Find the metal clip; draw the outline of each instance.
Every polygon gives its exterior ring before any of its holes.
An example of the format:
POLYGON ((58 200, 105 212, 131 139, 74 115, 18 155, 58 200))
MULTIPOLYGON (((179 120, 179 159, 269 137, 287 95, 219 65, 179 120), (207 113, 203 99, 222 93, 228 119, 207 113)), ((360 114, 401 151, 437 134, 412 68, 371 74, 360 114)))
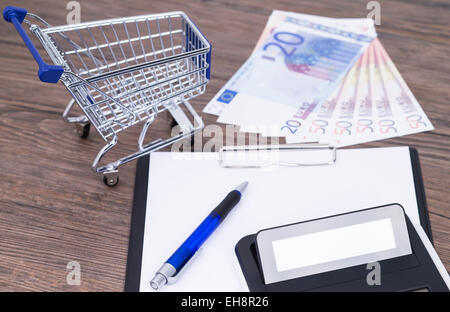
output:
POLYGON ((277 145, 258 145, 236 146, 223 146, 219 152, 219 165, 224 168, 259 168, 276 165, 296 167, 301 166, 308 166, 331 165, 335 163, 337 158, 336 147, 329 144, 324 144, 316 142, 310 142, 308 143, 289 144, 277 145), (315 154, 307 156, 307 152, 313 152, 315 154), (325 155, 320 154, 325 151, 325 155), (294 153, 299 151, 300 154, 294 153))

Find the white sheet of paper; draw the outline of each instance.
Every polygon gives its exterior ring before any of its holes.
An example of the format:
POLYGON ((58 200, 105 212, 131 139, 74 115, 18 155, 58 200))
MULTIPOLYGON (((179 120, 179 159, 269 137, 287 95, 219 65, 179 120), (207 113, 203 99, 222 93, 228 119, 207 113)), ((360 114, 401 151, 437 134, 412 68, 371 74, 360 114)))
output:
POLYGON ((420 223, 419 218, 409 150, 407 146, 382 148, 337 150, 337 162, 333 165, 302 167, 272 167, 260 169, 228 169, 218 166, 218 153, 151 153, 149 183, 140 286, 140 291, 152 291, 149 282, 159 268, 229 192, 243 181, 250 182, 240 202, 205 243, 195 257, 180 274, 179 280, 174 284, 165 286, 162 291, 248 291, 234 251, 235 246, 239 239, 262 229, 297 222, 393 203, 401 204, 413 222, 420 223))

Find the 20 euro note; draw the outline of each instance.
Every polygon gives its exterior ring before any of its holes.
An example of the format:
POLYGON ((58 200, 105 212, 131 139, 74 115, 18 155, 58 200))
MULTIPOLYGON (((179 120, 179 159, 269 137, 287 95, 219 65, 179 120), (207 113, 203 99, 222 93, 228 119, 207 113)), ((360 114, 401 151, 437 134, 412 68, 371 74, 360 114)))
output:
MULTIPOLYGON (((300 106, 296 115, 303 117, 304 122, 300 128, 298 120, 277 120, 272 116, 273 123, 286 122, 286 124, 283 129, 285 134, 279 133, 279 135, 287 136, 288 140, 297 141, 315 141, 324 136, 329 134, 330 129, 330 125, 329 121, 334 114, 337 102, 343 90, 343 86, 338 86, 328 100, 322 102, 315 114, 309 114, 307 110, 300 106), (290 126, 289 132, 295 132, 295 138, 285 133, 290 126)), ((278 23, 284 20, 289 20, 288 17, 299 18, 322 24, 343 30, 355 34, 364 35, 368 37, 376 37, 375 27, 372 19, 362 18, 356 18, 340 19, 300 14, 291 12, 279 11, 273 11, 261 36, 255 48, 255 50, 263 44, 266 39, 273 31, 278 23)), ((257 127, 241 124, 241 131, 248 132, 252 132, 256 131, 260 132, 265 136, 273 135, 274 131, 274 127, 257 127), (267 128, 271 132, 263 131, 267 128)))
MULTIPOLYGON (((271 103, 271 114, 258 114, 257 109, 252 116, 246 116, 245 124, 258 125, 272 125, 275 121, 279 123, 279 131, 290 131, 290 122, 291 116, 299 116, 299 119, 305 119, 316 107, 322 100, 326 99, 367 45, 371 39, 365 36, 359 36, 343 31, 309 22, 300 21, 282 23, 273 32, 264 45, 253 54, 236 76, 231 79, 223 93, 219 96, 218 101, 225 101, 229 107, 237 105, 243 109, 245 105, 254 105, 263 100, 271 103), (290 109, 290 113, 285 113, 286 108, 290 109)), ((221 117, 219 122, 228 122, 221 117)))
MULTIPOLYGON (((339 19, 291 12, 274 10, 270 16, 260 37, 253 51, 257 51, 278 26, 284 21, 296 25, 297 20, 307 21, 313 23, 318 27, 326 26, 336 30, 348 32, 354 36, 359 35, 363 35, 371 38, 376 37, 376 32, 372 19, 363 18, 339 19)), ((238 78, 247 72, 252 62, 249 58, 233 76, 225 86, 223 86, 210 102, 205 107, 203 112, 219 116, 236 94, 234 85, 238 78)), ((245 128, 246 124, 241 126, 245 128)))
MULTIPOLYGON (((272 101, 276 104, 288 105, 294 108, 298 108, 311 98, 312 93, 317 94, 316 99, 325 98, 327 92, 331 91, 334 83, 338 81, 364 47, 373 39, 363 34, 359 34, 317 23, 310 20, 295 18, 290 14, 283 21, 278 23, 276 29, 269 27, 272 31, 266 41, 246 62, 205 108, 204 112, 220 115, 221 110, 233 103, 237 94, 243 92, 254 97, 272 101), (267 62, 272 60, 273 64, 267 62)), ((264 120, 255 120, 260 123, 268 123, 264 120)), ((313 107, 318 101, 310 103, 313 107)), ((276 105, 272 111, 277 112, 276 105)))
POLYGON ((262 33, 255 46, 254 51, 261 47, 273 31, 281 22, 294 22, 298 20, 308 21, 320 25, 331 27, 335 29, 343 30, 358 35, 364 35, 373 38, 377 36, 374 24, 372 19, 364 18, 334 18, 312 15, 278 10, 274 10, 271 14, 262 33))
MULTIPOLYGON (((371 40, 365 36, 357 36, 354 41, 350 39, 353 34, 302 21, 296 20, 297 25, 313 25, 314 28, 325 29, 330 33, 337 32, 340 36, 322 37, 315 37, 310 39, 304 50, 287 54, 287 44, 274 56, 267 53, 270 46, 278 46, 281 40, 277 36, 286 33, 282 30, 276 29, 269 40, 259 52, 260 58, 259 63, 265 62, 265 64, 257 67, 259 69, 253 73, 259 73, 259 78, 266 74, 273 73, 275 66, 286 69, 278 75, 273 75, 268 79, 275 88, 270 89, 267 84, 265 90, 270 93, 269 99, 275 103, 289 105, 297 108, 286 117, 280 126, 281 135, 288 137, 302 131, 302 124, 308 120, 309 116, 332 92, 341 79, 371 40), (300 74, 296 78, 292 73, 300 74), (290 76, 286 71, 290 69, 290 76), (280 66, 283 62, 285 67, 280 66)), ((264 124, 270 121, 260 120, 259 123, 264 124)), ((278 113, 275 108, 274 114, 278 113)))
MULTIPOLYGON (((304 102, 299 106, 294 115, 308 124, 306 127, 299 127, 300 121, 291 119, 286 121, 286 108, 281 105, 276 106, 276 108, 272 105, 271 117, 270 118, 271 122, 270 126, 267 125, 266 120, 260 119, 259 123, 266 123, 258 127, 250 124, 248 118, 243 118, 239 124, 241 131, 248 132, 257 132, 261 133, 265 136, 272 136, 276 133, 281 136, 286 136, 290 137, 290 133, 296 132, 297 139, 304 138, 301 140, 315 140, 313 136, 323 130, 322 126, 326 126, 326 121, 322 119, 320 115, 325 115, 324 118, 329 118, 333 112, 336 101, 327 101, 329 105, 321 105, 321 114, 315 119, 309 118, 315 106, 320 102, 320 98, 313 97, 309 100, 304 102), (278 132, 274 132, 274 125, 283 123, 283 125, 278 132), (304 128, 309 129, 310 133, 302 133, 304 128), (289 134, 285 134, 288 130, 289 134)), ((272 34, 276 29, 275 25, 284 20, 299 24, 298 19, 308 20, 314 23, 326 23, 326 25, 346 31, 345 34, 350 36, 363 35, 363 38, 368 38, 376 36, 375 28, 371 19, 337 19, 313 16, 281 11, 274 11, 269 19, 265 29, 258 42, 257 47, 264 44, 263 40, 272 34)), ((218 119, 219 122, 232 121, 227 117, 234 114, 230 112, 239 109, 235 106, 231 104, 218 119)), ((268 106, 259 99, 258 106, 247 101, 246 106, 254 106, 254 112, 259 112, 268 106)), ((256 121, 252 120, 253 124, 256 121)), ((333 89, 340 89, 339 87, 333 89)), ((315 25, 320 28, 321 26, 315 25)), ((241 93, 240 97, 243 97, 241 93)))

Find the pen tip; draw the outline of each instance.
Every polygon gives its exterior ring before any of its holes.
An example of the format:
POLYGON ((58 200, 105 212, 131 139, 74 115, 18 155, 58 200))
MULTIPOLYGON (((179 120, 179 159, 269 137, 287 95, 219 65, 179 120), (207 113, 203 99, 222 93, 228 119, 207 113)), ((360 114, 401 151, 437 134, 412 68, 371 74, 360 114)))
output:
POLYGON ((242 183, 235 189, 238 191, 242 193, 246 188, 248 184, 248 182, 246 181, 242 183))

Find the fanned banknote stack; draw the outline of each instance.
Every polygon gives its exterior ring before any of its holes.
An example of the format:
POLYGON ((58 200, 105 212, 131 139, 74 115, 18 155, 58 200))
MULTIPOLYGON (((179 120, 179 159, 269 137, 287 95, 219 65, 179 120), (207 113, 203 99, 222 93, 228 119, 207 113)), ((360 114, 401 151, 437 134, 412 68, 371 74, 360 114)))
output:
POLYGON ((432 125, 377 37, 372 19, 337 19, 280 11, 273 11, 259 40, 252 54, 241 67, 210 102, 204 107, 204 112, 219 116, 217 122, 239 126, 241 132, 259 133, 264 136, 276 136, 285 137, 287 143, 311 142, 329 143, 338 146, 345 146, 410 134, 434 129, 432 125))

